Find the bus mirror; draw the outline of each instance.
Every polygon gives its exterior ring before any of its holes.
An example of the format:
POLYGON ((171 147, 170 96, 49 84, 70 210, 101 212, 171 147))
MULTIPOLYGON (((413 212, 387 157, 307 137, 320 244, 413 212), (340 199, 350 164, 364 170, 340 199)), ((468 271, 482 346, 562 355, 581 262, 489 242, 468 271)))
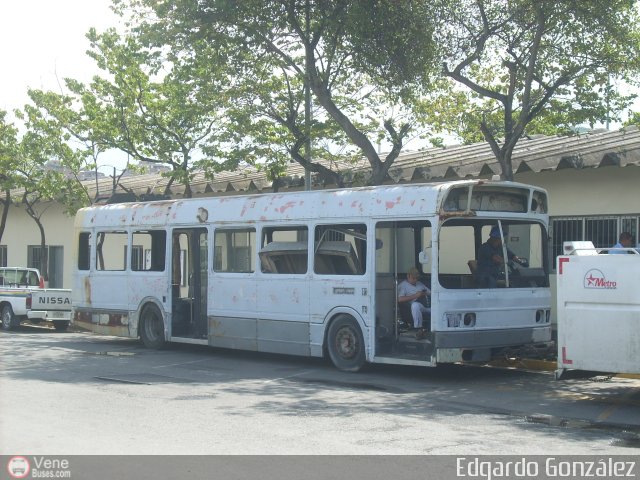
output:
POLYGON ((424 250, 426 251, 421 251, 419 254, 419 263, 424 265, 425 264, 429 264, 430 262, 430 254, 428 250, 424 250))

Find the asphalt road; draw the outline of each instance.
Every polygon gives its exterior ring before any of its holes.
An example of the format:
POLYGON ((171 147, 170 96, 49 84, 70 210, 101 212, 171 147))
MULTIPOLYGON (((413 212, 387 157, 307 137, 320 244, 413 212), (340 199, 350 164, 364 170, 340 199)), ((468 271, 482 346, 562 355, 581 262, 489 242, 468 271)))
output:
POLYGON ((283 454, 362 455, 522 455, 637 455, 640 451, 640 380, 619 378, 578 379, 555 381, 551 373, 468 366, 447 366, 434 369, 375 365, 356 375, 337 371, 325 360, 223 350, 190 345, 176 345, 161 351, 146 350, 136 341, 83 333, 59 333, 43 328, 24 326, 14 332, 0 332, 0 455, 173 455, 283 454))

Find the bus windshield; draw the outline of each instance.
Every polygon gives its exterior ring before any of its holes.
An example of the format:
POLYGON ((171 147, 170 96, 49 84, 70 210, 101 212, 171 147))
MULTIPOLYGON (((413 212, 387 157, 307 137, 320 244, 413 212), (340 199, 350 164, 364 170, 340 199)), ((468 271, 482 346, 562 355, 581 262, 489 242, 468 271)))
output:
POLYGON ((545 287, 549 285, 546 255, 546 232, 543 225, 533 221, 499 221, 486 219, 451 219, 443 223, 439 236, 439 255, 438 276, 441 286, 450 289, 477 288, 502 288, 545 287))
POLYGON ((529 190, 523 188, 488 185, 467 186, 467 185, 454 188, 449 192, 443 204, 443 211, 448 212, 479 211, 524 213, 528 212, 530 207, 532 212, 545 213, 547 208, 546 193, 539 191, 533 191, 531 202, 529 202, 529 190))

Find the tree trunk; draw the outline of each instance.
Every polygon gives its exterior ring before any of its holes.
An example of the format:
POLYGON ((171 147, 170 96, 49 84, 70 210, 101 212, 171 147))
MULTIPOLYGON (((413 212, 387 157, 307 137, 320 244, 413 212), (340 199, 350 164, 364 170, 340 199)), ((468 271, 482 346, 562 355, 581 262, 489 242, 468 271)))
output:
POLYGON ((5 198, 2 200, 0 202, 3 206, 3 209, 0 220, 0 243, 2 238, 6 225, 9 209, 11 205, 10 189, 5 189, 5 198))
POLYGON ((316 98, 320 104, 326 111, 338 124, 342 129, 350 140, 359 148, 370 163, 372 173, 380 171, 383 167, 382 162, 375 148, 363 132, 360 131, 344 114, 333 101, 330 92, 315 72, 310 68, 311 82, 311 86, 316 98))
POLYGON ((46 282, 50 281, 49 280, 48 263, 48 250, 46 246, 46 237, 44 228, 39 218, 34 218, 40 232, 41 242, 41 261, 40 272, 46 282))
POLYGON ((501 180, 513 181, 513 171, 511 154, 516 144, 512 144, 509 138, 505 139, 505 142, 501 147, 498 143, 498 141, 492 133, 486 123, 482 120, 480 127, 485 139, 490 146, 494 155, 500 166, 501 170, 501 180))

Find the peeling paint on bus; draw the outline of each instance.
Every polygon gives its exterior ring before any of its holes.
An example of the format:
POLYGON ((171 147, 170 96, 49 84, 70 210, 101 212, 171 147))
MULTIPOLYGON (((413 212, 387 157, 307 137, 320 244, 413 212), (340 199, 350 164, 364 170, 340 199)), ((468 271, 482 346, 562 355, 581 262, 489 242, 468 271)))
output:
POLYGON ((85 279, 84 277, 84 284, 85 302, 90 305, 92 303, 91 300, 91 281, 90 277, 86 277, 85 279))

